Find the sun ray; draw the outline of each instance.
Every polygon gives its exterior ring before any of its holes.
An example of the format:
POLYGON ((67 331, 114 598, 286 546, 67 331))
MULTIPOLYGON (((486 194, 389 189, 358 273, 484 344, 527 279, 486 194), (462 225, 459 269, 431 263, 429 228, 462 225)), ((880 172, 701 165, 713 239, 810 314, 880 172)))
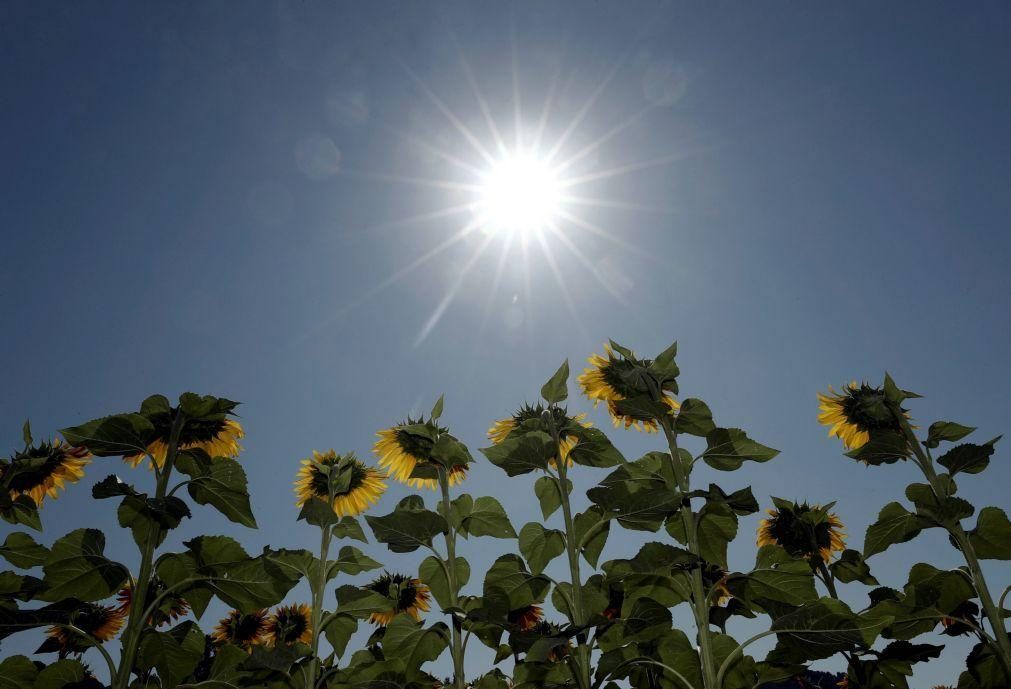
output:
POLYGON ((681 152, 644 161, 641 161, 607 169, 577 177, 566 178, 559 184, 563 188, 568 188, 594 181, 616 177, 651 168, 663 166, 684 159, 693 153, 686 151, 681 152))
POLYGON ((459 204, 424 213, 420 213, 380 223, 349 232, 349 234, 380 232, 438 219, 450 217, 467 212, 472 209, 472 204, 468 203, 459 204))
POLYGON ((561 204, 625 210, 661 214, 675 214, 681 212, 672 207, 641 204, 602 198, 570 195, 561 195, 558 200, 561 204))
POLYGON ((561 210, 558 215, 571 223, 592 234, 614 244, 625 251, 665 267, 669 267, 668 263, 662 260, 652 253, 639 248, 626 240, 621 240, 615 237, 604 229, 569 211, 561 210))
POLYGON ((602 135, 586 145, 574 154, 559 164, 555 168, 559 173, 563 172, 577 162, 588 155, 614 137, 639 121, 643 115, 656 107, 654 104, 649 104, 627 118, 602 135))
POLYGON ((572 253, 576 258, 609 294, 624 306, 629 306, 628 302, 622 294, 615 289, 607 279, 601 274, 599 269, 557 225, 552 223, 548 226, 551 231, 572 253))
POLYGON ((389 126, 383 126, 383 129, 411 144, 419 148, 435 155, 460 168, 470 174, 478 177, 481 173, 479 168, 441 149, 414 136, 389 126))
POLYGON ((555 259, 550 247, 546 241, 543 233, 537 233, 537 238, 541 246, 545 259, 549 265, 552 274, 557 284, 567 309, 573 321, 583 338, 587 336, 584 325, 579 318, 573 299, 559 267, 555 259))
POLYGON ((441 301, 420 331, 413 344, 415 348, 421 345, 438 323, 441 318, 458 293, 464 281, 480 257, 493 239, 493 235, 488 234, 464 266, 441 301))
POLYGON ((454 34, 453 39, 461 65, 471 90, 477 102, 500 155, 506 152, 506 144, 491 113, 488 103, 477 82, 470 64, 459 45, 454 34))
POLYGON ((580 125, 587 114, 602 94, 623 63, 625 58, 621 56, 614 64, 606 76, 594 90, 568 126, 545 156, 546 161, 552 162, 561 150, 569 138, 580 125))
POLYGON ((474 192, 479 191, 481 187, 475 184, 466 184, 453 180, 449 180, 399 175, 369 171, 349 169, 342 169, 342 174, 352 177, 364 179, 372 179, 440 189, 464 192, 474 192))

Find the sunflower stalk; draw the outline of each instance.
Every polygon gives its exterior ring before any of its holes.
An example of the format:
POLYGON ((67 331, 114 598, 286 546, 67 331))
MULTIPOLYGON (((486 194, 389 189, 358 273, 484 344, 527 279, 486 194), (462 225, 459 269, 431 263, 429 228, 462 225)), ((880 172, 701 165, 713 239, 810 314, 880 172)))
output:
MULTIPOLYGON (((980 600, 984 614, 990 624, 995 643, 991 645, 1007 676, 1011 679, 1011 641, 1004 623, 1001 607, 996 604, 987 584, 983 571, 974 547, 959 520, 953 519, 944 519, 941 524, 949 534, 962 553, 971 575, 973 585, 980 600)), ((933 465, 932 459, 921 446, 905 414, 895 405, 890 404, 889 408, 900 427, 910 447, 915 455, 914 461, 928 481, 934 495, 941 501, 947 494, 933 465)))
MULTIPOLYGON (((696 625, 697 639, 704 685, 706 689, 717 689, 720 685, 718 680, 709 628, 708 600, 706 596, 700 567, 696 567, 691 571, 692 607, 696 625)), ((688 495, 690 491, 689 470, 683 464, 678 445, 676 434, 673 429, 669 415, 665 414, 656 419, 663 431, 669 447, 669 460, 664 467, 665 478, 669 488, 679 490, 682 495, 688 495)), ((687 545, 690 552, 701 559, 701 553, 695 519, 695 514, 691 507, 690 501, 685 501, 679 512, 688 541, 687 545)))
POLYGON ((451 650, 454 669, 454 689, 465 689, 466 685, 464 662, 464 651, 462 637, 462 624, 456 612, 458 605, 459 587, 456 575, 457 570, 456 559, 456 530, 450 518, 452 507, 449 489, 448 470, 440 464, 437 468, 443 511, 447 524, 447 528, 445 533, 447 574, 449 589, 449 596, 452 613, 452 645, 451 650))
POLYGON ((565 532, 565 541, 572 586, 572 595, 570 605, 572 623, 580 630, 577 640, 573 673, 580 689, 591 689, 591 660, 592 648, 585 641, 586 637, 583 629, 586 623, 582 601, 582 580, 580 570, 580 546, 574 524, 567 481, 568 459, 563 457, 561 439, 554 418, 555 405, 551 404, 548 411, 544 416, 550 429, 555 451, 557 474, 554 478, 560 498, 565 532))
MULTIPOLYGON (((312 633, 310 662, 306 682, 306 689, 315 689, 320 666, 319 651, 320 639, 322 635, 322 608, 328 573, 328 556, 330 544, 332 537, 332 527, 324 524, 321 528, 321 539, 319 553, 319 568, 316 574, 316 581, 311 584, 312 601, 311 624, 312 633)), ((328 504, 332 505, 334 501, 334 480, 328 480, 328 504)))
MULTIPOLYGON (((113 689, 124 689, 128 687, 135 662, 141 636, 148 624, 148 617, 143 614, 130 614, 122 643, 123 649, 118 670, 114 677, 113 689)), ((146 600, 153 574, 154 556, 160 534, 158 529, 153 529, 148 535, 141 553, 141 563, 132 591, 131 610, 146 611, 146 600)), ((179 439, 186 422, 185 414, 181 409, 177 409, 170 433, 165 463, 159 471, 156 467, 156 499, 161 499, 166 496, 171 475, 178 452, 179 439)))

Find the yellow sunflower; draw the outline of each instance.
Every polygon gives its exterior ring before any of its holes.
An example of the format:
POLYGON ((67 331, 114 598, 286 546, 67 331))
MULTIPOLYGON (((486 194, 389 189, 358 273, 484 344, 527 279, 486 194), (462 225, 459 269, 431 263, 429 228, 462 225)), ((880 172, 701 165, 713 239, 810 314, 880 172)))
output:
MULTIPOLYGON (((489 440, 494 444, 498 444, 506 440, 513 431, 532 420, 540 421, 546 409, 542 404, 535 405, 524 405, 510 417, 495 421, 487 433, 489 440)), ((573 463, 568 454, 578 443, 578 437, 571 434, 561 434, 559 445, 562 458, 567 461, 566 467, 571 467, 573 463)), ((559 426, 563 426, 567 423, 575 423, 585 428, 592 428, 592 423, 585 420, 586 414, 580 413, 567 418, 562 410, 558 410, 558 414, 561 418, 555 418, 559 426)), ((552 458, 548 463, 553 468, 557 468, 557 458, 552 458)))
POLYGON ((290 646, 296 643, 303 643, 307 644, 312 641, 311 608, 305 604, 294 604, 285 606, 279 606, 276 610, 267 620, 263 640, 268 647, 279 645, 290 646))
MULTIPOLYGON (((118 608, 85 603, 82 607, 69 615, 68 623, 86 633, 98 643, 104 643, 114 638, 119 632, 125 622, 125 614, 118 608)), ((58 652, 61 659, 72 653, 80 655, 92 647, 91 643, 76 632, 59 626, 53 626, 46 631, 47 638, 37 652, 58 652)))
MULTIPOLYGON (((605 345, 605 355, 593 353, 588 360, 590 366, 576 378, 585 395, 593 402, 595 407, 601 402, 606 402, 615 428, 621 426, 651 433, 657 432, 658 426, 655 419, 641 418, 621 413, 616 403, 629 398, 643 396, 646 392, 635 388, 627 383, 623 374, 637 367, 633 362, 615 355, 609 345, 605 345)), ((681 407, 676 400, 664 393, 662 401, 673 415, 681 407)), ((648 368, 649 362, 643 361, 642 365, 648 368)))
POLYGON ((769 518, 761 520, 757 533, 757 546, 779 545, 792 555, 809 559, 816 555, 823 562, 829 562, 835 553, 844 551, 846 535, 843 524, 836 514, 827 512, 827 508, 803 503, 793 505, 781 500, 779 509, 767 509, 769 518))
POLYGON ((384 572, 381 576, 364 587, 388 597, 395 604, 389 609, 371 613, 370 622, 383 627, 389 624, 397 614, 404 613, 409 615, 416 621, 420 620, 421 613, 429 611, 430 605, 430 589, 417 578, 412 578, 406 575, 384 572))
POLYGON ((37 506, 41 506, 46 496, 56 500, 59 489, 64 489, 67 483, 76 483, 84 476, 84 467, 91 461, 91 455, 85 448, 72 446, 59 439, 55 439, 52 443, 45 442, 35 446, 31 446, 13 456, 10 463, 0 467, 0 478, 7 489, 12 500, 22 495, 28 495, 37 506))
POLYGON ((243 614, 236 610, 232 610, 227 617, 221 619, 210 635, 212 641, 218 645, 230 644, 238 646, 249 652, 254 645, 262 645, 267 626, 266 622, 267 610, 263 609, 247 614, 243 614))
MULTIPOLYGON (((830 385, 827 393, 818 393, 819 407, 818 422, 829 427, 829 436, 839 437, 846 450, 855 450, 865 445, 870 439, 870 432, 877 430, 902 431, 886 403, 883 389, 853 381, 843 386, 838 394, 830 385)), ((909 413, 903 412, 907 418, 909 413)))
MULTIPOLYGON (((180 436, 178 450, 201 449, 211 457, 221 457, 236 458, 243 449, 238 441, 246 435, 242 427, 235 419, 222 418, 218 419, 188 419, 180 436)), ((149 455, 154 465, 160 469, 164 466, 167 456, 172 423, 171 416, 166 414, 166 421, 156 417, 153 421, 157 432, 156 438, 148 444, 146 453, 137 453, 122 458, 133 467, 137 467, 149 455)))
MULTIPOLYGON (((423 425, 422 421, 408 420, 404 423, 377 432, 379 439, 373 446, 373 452, 378 458, 380 466, 388 471, 391 477, 414 488, 438 489, 438 480, 433 478, 412 478, 412 474, 419 465, 437 466, 430 456, 434 447, 434 441, 425 436, 407 431, 407 427, 423 425)), ((459 484, 466 478, 467 465, 455 465, 448 470, 448 481, 451 486, 459 484)), ((434 427, 434 424, 427 424, 437 434, 444 433, 445 429, 434 427)))
POLYGON ((343 483, 343 478, 349 479, 345 488, 335 489, 331 507, 337 516, 354 516, 360 514, 377 502, 388 486, 382 480, 387 477, 379 471, 364 464, 352 453, 340 456, 332 449, 323 453, 313 450, 313 457, 303 460, 294 485, 294 489, 297 497, 296 505, 301 506, 311 498, 316 497, 330 502, 330 477, 317 466, 336 467, 334 480, 339 483, 343 483))
POLYGON ((727 579, 730 573, 715 565, 710 565, 702 569, 702 576, 704 584, 709 588, 709 592, 712 593, 711 602, 712 605, 721 606, 733 597, 727 585, 727 579))
MULTIPOLYGON (((180 596, 170 594, 165 597, 160 605, 146 622, 157 627, 169 624, 186 615, 190 609, 189 603, 180 596)), ((133 584, 128 581, 117 594, 117 600, 119 604, 119 609, 125 616, 129 616, 133 603, 133 584)), ((163 593, 166 588, 165 584, 158 579, 153 579, 148 589, 145 605, 149 605, 155 598, 163 593)))
POLYGON ((531 631, 540 623, 543 618, 543 611, 541 607, 537 605, 529 605, 519 609, 509 612, 507 619, 508 623, 523 631, 531 631))

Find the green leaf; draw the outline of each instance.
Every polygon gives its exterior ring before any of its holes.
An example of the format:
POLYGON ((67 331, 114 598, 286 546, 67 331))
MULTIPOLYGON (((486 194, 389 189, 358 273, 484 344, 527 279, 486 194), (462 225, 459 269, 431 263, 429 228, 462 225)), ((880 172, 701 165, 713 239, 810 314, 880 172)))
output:
POLYGON ((146 452, 147 441, 154 433, 154 428, 150 421, 140 414, 130 413, 105 417, 93 420, 79 426, 65 428, 60 432, 70 445, 86 447, 95 456, 119 456, 146 452))
MULTIPOLYGON (((451 607, 451 588, 442 562, 434 556, 428 556, 421 563, 418 570, 421 581, 428 585, 440 607, 446 609, 451 607)), ((457 592, 468 583, 471 573, 470 566, 465 558, 458 556, 455 558, 456 568, 455 574, 457 586, 457 592)))
POLYGON ((343 546, 340 551, 337 560, 329 562, 328 581, 341 572, 352 576, 382 567, 381 563, 369 557, 356 547, 350 546, 343 546))
POLYGON ((923 444, 929 448, 937 448, 942 441, 954 442, 961 439, 976 430, 976 428, 962 425, 954 422, 946 421, 939 421, 931 424, 928 430, 928 438, 923 444))
POLYGON ((223 536, 200 536, 184 543, 189 550, 197 565, 197 573, 213 578, 211 584, 216 596, 226 603, 244 613, 277 604, 302 577, 272 560, 277 554, 266 549, 261 556, 250 557, 238 542, 231 538, 223 536))
POLYGON ((399 615, 393 619, 387 627, 383 636, 383 651, 385 655, 403 661, 410 676, 420 672, 419 668, 424 663, 436 660, 448 646, 450 641, 450 633, 447 626, 440 622, 426 628, 422 622, 416 622, 407 615, 399 615))
POLYGON ((340 523, 341 519, 326 501, 316 497, 310 497, 303 505, 297 519, 300 521, 304 520, 311 525, 323 528, 340 523))
POLYGON ((28 447, 33 444, 33 440, 30 422, 27 418, 23 425, 22 431, 22 435, 25 446, 28 447))
POLYGON ((676 432, 705 437, 716 429, 710 409, 706 403, 699 399, 689 398, 683 401, 676 417, 675 426, 676 432))
POLYGON ((656 379, 658 384, 667 390, 677 393, 677 388, 676 379, 679 374, 679 369, 675 361, 677 352, 677 343, 676 341, 654 359, 649 368, 650 371, 656 379))
POLYGON ((772 630, 779 632, 779 643, 768 659, 783 663, 812 661, 827 658, 837 653, 860 647, 864 642, 864 637, 860 630, 862 621, 841 601, 829 597, 804 604, 792 612, 777 618, 772 625, 772 630))
POLYGON ((366 516, 366 520, 371 528, 375 537, 378 541, 386 544, 392 552, 401 553, 411 552, 421 547, 431 546, 433 537, 446 531, 448 527, 445 519, 440 515, 424 508, 423 502, 416 496, 409 496, 400 502, 392 513, 384 516, 366 516))
POLYGON ((22 532, 13 532, 8 535, 0 549, 0 555, 13 565, 23 569, 29 569, 43 564, 49 554, 49 550, 35 541, 30 535, 22 532))
MULTIPOLYGON (((727 569, 727 547, 737 534, 738 525, 736 515, 726 504, 718 502, 709 502, 698 512, 696 529, 701 557, 708 562, 720 565, 723 569, 727 569)), ((678 517, 670 517, 667 522, 667 530, 670 535, 683 544, 687 544, 688 540, 683 520, 678 517)))
POLYGON ((341 658, 343 656, 351 637, 358 630, 358 621, 355 617, 344 614, 331 614, 326 619, 322 627, 324 635, 333 648, 337 658, 341 658))
POLYGON ((734 428, 715 428, 706 435, 707 447, 702 456, 703 460, 714 469, 725 471, 737 470, 746 461, 766 462, 778 455, 779 451, 765 446, 749 438, 743 430, 734 428))
POLYGON ((573 521, 574 531, 574 537, 581 553, 584 558, 592 567, 596 567, 601 553, 606 542, 610 528, 610 519, 600 507, 592 506, 585 511, 576 515, 573 521))
POLYGON ((857 581, 867 585, 876 586, 880 583, 872 576, 869 568, 860 552, 852 549, 846 549, 841 554, 839 559, 828 566, 832 574, 839 582, 846 583, 857 581))
POLYGON ((39 671, 33 689, 62 689, 68 685, 82 682, 89 673, 86 667, 79 660, 60 659, 39 671))
POLYGON ((440 395, 440 396, 433 406, 429 416, 432 421, 438 420, 441 416, 443 412, 444 406, 444 395, 440 395))
POLYGON ((728 577, 727 586, 733 596, 748 608, 760 612, 765 612, 774 618, 787 613, 798 606, 818 598, 813 573, 807 562, 799 559, 795 560, 790 558, 783 549, 776 546, 764 546, 759 553, 759 562, 754 570, 745 574, 734 573, 728 577), (768 561, 770 554, 766 549, 773 549, 780 560, 774 563, 768 561))
MULTIPOLYGON (((913 483, 906 488, 906 496, 914 505, 917 509, 917 515, 927 518, 930 523, 942 525, 962 520, 972 515, 975 510, 974 506, 966 500, 951 496, 938 498, 931 486, 927 484, 913 483)), ((953 484, 950 489, 954 490, 953 484)))
POLYGON ((191 516, 188 506, 180 499, 174 496, 162 498, 149 498, 143 493, 124 497, 117 511, 119 523, 122 527, 130 529, 136 543, 143 548, 149 539, 153 539, 156 546, 162 543, 170 530, 178 527, 182 519, 191 516))
POLYGON ((462 519, 461 529, 464 534, 470 536, 489 536, 497 538, 516 538, 516 534, 502 505, 494 497, 482 496, 475 500, 469 514, 462 519))
MULTIPOLYGON (((535 482, 534 490, 539 502, 543 517, 546 521, 561 505, 561 496, 558 485, 553 477, 547 476, 543 476, 535 482)), ((567 491, 571 492, 572 486, 571 481, 566 480, 567 491)))
POLYGON ((251 528, 256 528, 257 524, 252 512, 245 471, 236 459, 224 457, 210 458, 204 453, 186 452, 177 459, 176 466, 183 472, 192 477, 186 488, 196 504, 211 505, 232 522, 251 528))
POLYGON ((19 524, 41 532, 42 528, 37 506, 33 500, 27 495, 19 495, 0 511, 0 516, 7 522, 13 524, 19 524))
POLYGON ((569 377, 569 366, 567 358, 549 380, 541 387, 541 396, 549 403, 554 404, 565 400, 568 396, 567 385, 567 381, 569 377))
POLYGON ((498 444, 480 450, 492 464, 504 470, 510 476, 517 476, 537 470, 547 471, 549 460, 553 459, 556 453, 556 449, 551 436, 541 431, 532 431, 520 435, 514 433, 498 444))
POLYGON ((887 503, 879 513, 878 520, 867 529, 865 539, 863 555, 865 559, 875 554, 883 552, 891 545, 906 542, 916 537, 922 529, 931 525, 925 519, 908 511, 898 502, 887 503))
POLYGON ((556 557, 566 550, 564 534, 560 531, 552 529, 546 529, 538 522, 529 522, 522 528, 519 537, 519 550, 529 565, 533 573, 538 574, 556 557))
POLYGON ((959 472, 970 474, 977 474, 983 471, 989 464, 989 459, 995 451, 995 444, 1002 438, 999 436, 981 445, 969 443, 958 445, 951 449, 937 460, 939 464, 947 469, 952 476, 959 472))
POLYGON ((486 574, 483 585, 483 597, 486 610, 496 619, 505 620, 510 611, 518 610, 532 604, 543 602, 551 581, 544 576, 533 574, 528 570, 519 556, 512 554, 507 554, 498 558, 486 574))
POLYGON ((186 552, 182 553, 168 553, 161 556, 157 559, 155 567, 159 579, 167 586, 171 587, 190 604, 191 609, 197 619, 201 618, 213 596, 213 590, 209 584, 203 581, 184 583, 188 580, 202 575, 198 572, 198 564, 193 553, 186 552))
POLYGON ((1011 560, 1011 523, 1003 510, 995 507, 986 507, 981 510, 977 520, 977 527, 968 533, 969 539, 979 558, 984 559, 1011 560))
POLYGON ((128 577, 128 572, 124 566, 104 557, 105 537, 102 532, 94 529, 78 529, 57 540, 53 545, 43 565, 45 589, 39 596, 40 600, 55 601, 65 598, 75 598, 85 601, 98 601, 109 597, 119 590, 128 577))
POLYGON ((30 659, 22 655, 13 655, 0 661, 0 689, 24 689, 33 686, 39 671, 30 659))
POLYGON ((575 426, 570 426, 565 435, 575 436, 578 440, 577 444, 571 449, 568 456, 574 463, 584 466, 603 468, 615 466, 624 463, 624 458, 602 431, 594 428, 587 428, 579 425, 575 426))
MULTIPOLYGON (((305 578, 315 593, 319 571, 319 559, 306 549, 279 549, 266 551, 265 556, 270 562, 289 572, 291 577, 305 578)), ((331 562, 331 570, 335 567, 335 563, 331 562)))
POLYGON ((336 524, 333 524, 331 532, 333 537, 338 539, 345 538, 356 540, 363 543, 368 543, 368 540, 360 524, 356 518, 349 516, 345 516, 339 520, 336 524))
POLYGON ((377 592, 350 585, 345 585, 337 588, 336 595, 338 603, 336 613, 346 615, 360 619, 368 618, 372 613, 385 610, 390 607, 388 598, 384 595, 377 592))
POLYGON ((192 621, 186 621, 166 632, 159 632, 149 628, 144 631, 137 655, 137 666, 142 670, 156 669, 162 689, 173 689, 185 678, 193 672, 204 656, 204 636, 199 627, 192 621))

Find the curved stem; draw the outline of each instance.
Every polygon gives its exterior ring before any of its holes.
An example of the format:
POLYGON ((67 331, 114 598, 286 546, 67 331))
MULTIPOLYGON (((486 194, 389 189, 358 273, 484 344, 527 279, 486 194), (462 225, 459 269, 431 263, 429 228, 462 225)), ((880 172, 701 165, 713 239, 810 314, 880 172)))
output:
POLYGON ((55 626, 72 632, 80 636, 88 642, 90 646, 97 649, 101 654, 107 664, 110 674, 110 678, 116 677, 117 669, 114 661, 109 653, 104 648, 101 642, 96 639, 90 634, 72 624, 56 624, 55 626))
POLYGON ((670 673, 683 684, 688 689, 695 689, 691 682, 675 669, 661 662, 645 658, 636 658, 624 662, 620 664, 610 673, 595 684, 595 687, 599 687, 603 681, 611 677, 622 668, 631 665, 636 665, 643 664, 654 665, 670 673))

